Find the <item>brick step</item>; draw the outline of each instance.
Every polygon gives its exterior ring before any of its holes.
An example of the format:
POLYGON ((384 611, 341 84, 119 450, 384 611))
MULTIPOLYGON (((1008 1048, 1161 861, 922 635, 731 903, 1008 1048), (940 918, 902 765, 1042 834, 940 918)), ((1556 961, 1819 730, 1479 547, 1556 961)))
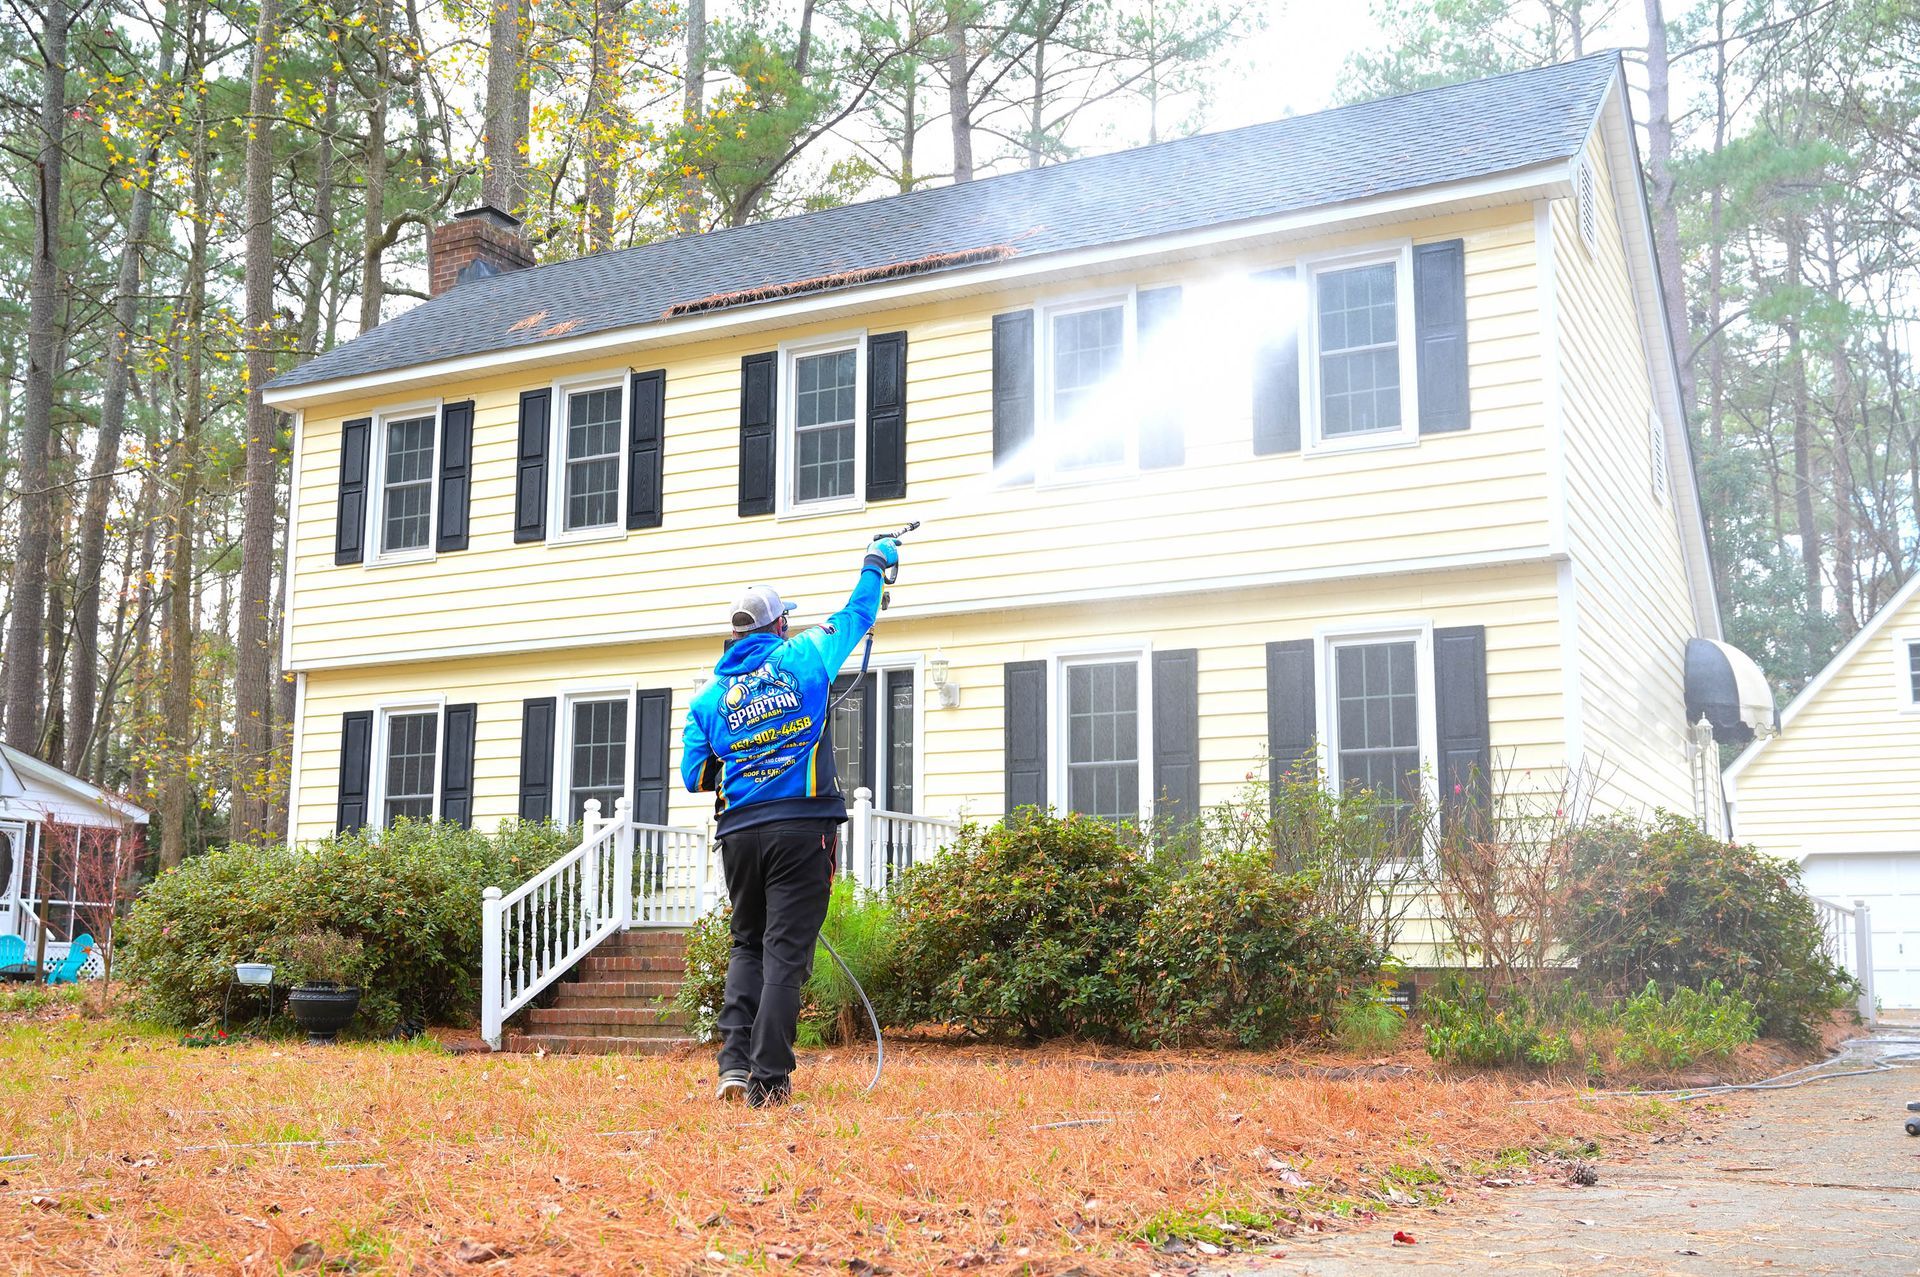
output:
POLYGON ((544 1029, 555 1026, 667 1026, 684 1027, 689 1021, 688 1013, 677 1008, 653 1006, 633 1007, 601 1006, 556 1006, 531 1010, 529 1023, 536 1028, 544 1029))
POLYGON ((672 999, 678 992, 683 982, 680 978, 640 979, 629 980, 610 977, 592 980, 564 981, 555 986, 561 1001, 568 1001, 580 995, 590 994, 595 997, 672 999))
POLYGON ((610 955, 637 956, 663 954, 679 955, 684 953, 687 941, 686 932, 657 930, 631 930, 616 934, 603 941, 596 951, 610 955))
POLYGON ((649 973, 657 978, 668 975, 678 978, 685 973, 684 959, 678 956, 638 956, 625 954, 604 956, 602 950, 597 950, 581 962, 581 971, 587 982, 592 982, 595 978, 609 976, 616 980, 637 978, 635 973, 649 973))
POLYGON ((669 1007, 674 1004, 674 995, 670 992, 652 992, 641 994, 625 994, 612 991, 629 987, 625 985, 589 983, 563 986, 551 1005, 559 1007, 583 1007, 592 1006, 634 1008, 669 1007))
POLYGON ((530 1022, 525 1031, 531 1034, 556 1036, 629 1038, 645 1040, 676 1040, 688 1036, 689 1030, 686 1025, 588 1022, 558 1024, 530 1022))
POLYGON ((534 1053, 543 1049, 550 1054, 614 1054, 637 1055, 670 1054, 699 1044, 694 1039, 685 1037, 630 1037, 508 1033, 503 1044, 505 1051, 520 1053, 534 1053))

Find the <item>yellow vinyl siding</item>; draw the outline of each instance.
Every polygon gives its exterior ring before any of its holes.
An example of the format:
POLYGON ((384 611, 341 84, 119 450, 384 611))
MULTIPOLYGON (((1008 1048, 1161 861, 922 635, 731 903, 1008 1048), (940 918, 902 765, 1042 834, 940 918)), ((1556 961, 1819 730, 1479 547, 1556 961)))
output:
POLYGON ((1686 744, 1683 676, 1685 643, 1695 633, 1671 486, 1685 470, 1686 457, 1668 457, 1669 493, 1654 493, 1649 421, 1653 406, 1646 349, 1636 314, 1606 157, 1597 132, 1587 151, 1596 177, 1596 243, 1590 252, 1578 231, 1574 199, 1551 202, 1559 387, 1565 444, 1568 551, 1578 630, 1575 641, 1583 760, 1601 786, 1597 796, 1610 808, 1693 812, 1686 744))
POLYGON ((1733 778, 1736 836, 1773 853, 1794 857, 1820 852, 1920 850, 1920 713, 1901 697, 1898 641, 1920 638, 1920 592, 1915 592, 1806 700, 1797 706, 1778 737, 1767 742, 1733 778))
MULTIPOLYGON (((1263 764, 1266 744, 1265 646, 1269 641, 1314 637, 1323 629, 1405 622, 1486 626, 1492 747, 1497 766, 1546 773, 1564 759, 1557 594, 1552 566, 1538 564, 1346 583, 1272 587, 1130 603, 1054 607, 910 621, 889 613, 879 627, 874 658, 944 656, 962 697, 957 708, 938 708, 921 677, 923 715, 916 789, 921 814, 995 819, 1003 802, 1003 665, 1105 644, 1198 649, 1201 800, 1208 805, 1230 799, 1263 764)), ((302 840, 323 836, 334 827, 341 714, 415 696, 444 697, 448 703, 477 702, 474 823, 489 829, 517 808, 522 700, 584 686, 672 687, 673 761, 677 778, 679 733, 697 678, 709 672, 721 649, 718 630, 707 638, 310 672, 306 680, 295 831, 302 840)), ((831 591, 822 590, 801 619, 815 621, 842 601, 858 563, 858 552, 833 556, 831 591)), ((675 823, 705 824, 712 797, 682 793, 676 781, 669 811, 675 823)), ((920 589, 910 561, 898 592, 903 605, 920 589)), ((1144 786, 1152 760, 1142 759, 1144 786)))
MULTIPOLYGON (((1302 242, 1301 253, 1394 240, 1465 237, 1472 429, 1399 448, 1341 454, 1253 456, 1250 373, 1217 379, 1189 415, 1186 465, 1098 482, 997 488, 991 481, 991 316, 1059 295, 1015 290, 868 316, 867 332, 908 331, 908 499, 829 516, 737 517, 739 357, 786 341, 848 330, 846 320, 514 374, 410 389, 403 398, 475 399, 470 548, 425 563, 338 566, 332 563, 341 422, 377 411, 380 401, 308 413, 301 428, 291 613, 293 666, 314 671, 351 664, 689 637, 705 629, 741 583, 767 578, 814 607, 844 590, 842 565, 873 532, 918 517, 928 522, 911 544, 913 591, 901 595, 902 615, 948 615, 1076 597, 1132 597, 1192 590, 1196 578, 1270 582, 1536 557, 1547 552, 1550 510, 1536 254, 1530 217, 1511 207, 1302 242), (512 539, 518 395, 555 377, 625 368, 666 368, 665 526, 577 544, 515 544, 512 539)), ((1201 282, 1290 260, 1270 252, 1086 280, 1086 286, 1201 282)))

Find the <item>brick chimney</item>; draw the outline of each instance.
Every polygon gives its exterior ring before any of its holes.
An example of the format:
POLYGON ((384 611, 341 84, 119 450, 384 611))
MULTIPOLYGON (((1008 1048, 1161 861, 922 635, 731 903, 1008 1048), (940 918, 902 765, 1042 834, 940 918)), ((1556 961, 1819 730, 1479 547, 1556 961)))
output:
POLYGON ((465 281, 532 266, 535 260, 517 218, 486 204, 456 214, 452 221, 433 227, 429 239, 429 295, 437 297, 465 281))

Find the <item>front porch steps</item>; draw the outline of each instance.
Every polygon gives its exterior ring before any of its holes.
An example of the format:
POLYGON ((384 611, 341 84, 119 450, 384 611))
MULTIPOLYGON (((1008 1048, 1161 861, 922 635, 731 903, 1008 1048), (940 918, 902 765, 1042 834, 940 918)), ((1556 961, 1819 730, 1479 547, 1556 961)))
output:
POLYGON ((672 1004, 685 975, 685 932, 635 929, 611 937, 580 964, 577 978, 559 983, 553 1005, 528 1011, 526 1028, 506 1031, 503 1049, 523 1053, 576 1054, 661 1054, 698 1044, 688 1031, 689 1015, 672 1004))

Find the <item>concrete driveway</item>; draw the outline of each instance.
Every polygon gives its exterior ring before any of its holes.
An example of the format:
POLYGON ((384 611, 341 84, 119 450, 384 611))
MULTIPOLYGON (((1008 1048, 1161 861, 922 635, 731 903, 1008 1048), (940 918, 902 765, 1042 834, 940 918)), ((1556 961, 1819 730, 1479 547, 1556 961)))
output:
POLYGON ((1920 1274, 1920 1139, 1904 1134, 1905 1104, 1920 1097, 1920 1029, 1885 1025, 1821 1072, 1882 1063, 1888 1070, 1774 1091, 1735 1093, 1725 1099, 1730 1113, 1699 1136, 1677 1135, 1629 1163, 1602 1162, 1595 1187, 1549 1184, 1487 1189, 1440 1212, 1394 1215, 1365 1231, 1289 1241, 1284 1259, 1236 1260, 1219 1271, 1235 1274, 1310 1274, 1333 1277, 1380 1272, 1520 1274, 1615 1271, 1642 1274, 1718 1274, 1762 1270, 1784 1273, 1920 1274), (1414 1236, 1411 1246, 1392 1241, 1396 1228, 1414 1236))

